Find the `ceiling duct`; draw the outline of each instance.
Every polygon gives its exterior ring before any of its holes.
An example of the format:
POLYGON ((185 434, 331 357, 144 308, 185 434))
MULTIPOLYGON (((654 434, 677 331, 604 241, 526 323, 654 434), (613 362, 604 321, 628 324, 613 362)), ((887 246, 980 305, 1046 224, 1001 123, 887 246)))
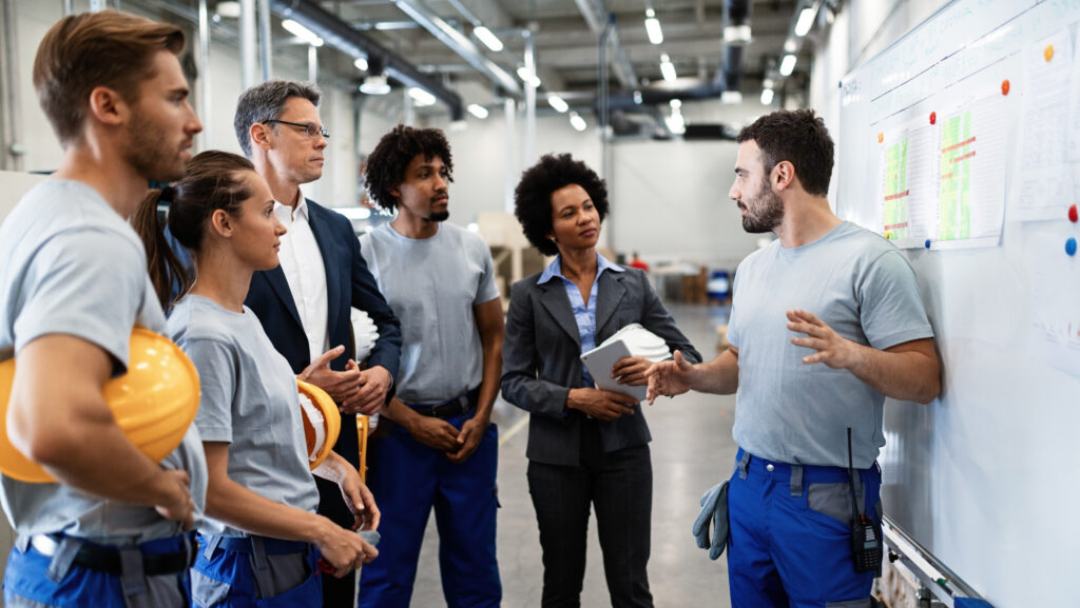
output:
POLYGON ((449 108, 452 121, 464 119, 464 106, 460 96, 446 87, 439 81, 423 73, 414 65, 396 53, 384 47, 367 35, 355 29, 337 16, 310 0, 270 0, 273 11, 283 18, 292 19, 314 32, 329 45, 353 57, 381 57, 388 75, 408 86, 417 87, 428 91, 449 108))
POLYGON ((445 45, 505 92, 520 98, 523 92, 516 79, 483 54, 471 40, 434 13, 418 0, 393 0, 394 4, 445 45))

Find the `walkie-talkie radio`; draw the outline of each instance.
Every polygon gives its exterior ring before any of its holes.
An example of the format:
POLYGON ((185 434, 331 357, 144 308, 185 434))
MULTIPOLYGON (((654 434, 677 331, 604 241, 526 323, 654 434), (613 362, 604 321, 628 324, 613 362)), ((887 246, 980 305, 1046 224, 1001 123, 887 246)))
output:
POLYGON ((850 494, 852 507, 851 536, 852 555, 856 572, 880 572, 883 558, 883 548, 880 527, 859 507, 855 489, 856 479, 852 455, 852 430, 848 426, 847 431, 849 464, 848 469, 850 494))

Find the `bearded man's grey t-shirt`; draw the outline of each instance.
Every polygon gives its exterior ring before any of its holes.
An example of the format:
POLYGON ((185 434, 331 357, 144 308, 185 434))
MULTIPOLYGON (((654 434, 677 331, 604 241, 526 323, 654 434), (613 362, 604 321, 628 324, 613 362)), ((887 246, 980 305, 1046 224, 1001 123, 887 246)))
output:
POLYGON ((885 441, 882 429, 884 396, 847 370, 832 369, 823 364, 804 364, 802 358, 816 351, 790 343, 793 338, 805 336, 788 330, 786 312, 795 309, 811 311, 846 339, 881 350, 934 335, 919 292, 914 271, 903 254, 883 237, 845 221, 816 241, 799 247, 783 248, 778 240, 748 256, 737 268, 728 338, 738 352, 739 378, 733 436, 738 444, 751 454, 777 462, 847 467, 847 427, 852 428, 854 466, 863 469, 872 465, 885 441))

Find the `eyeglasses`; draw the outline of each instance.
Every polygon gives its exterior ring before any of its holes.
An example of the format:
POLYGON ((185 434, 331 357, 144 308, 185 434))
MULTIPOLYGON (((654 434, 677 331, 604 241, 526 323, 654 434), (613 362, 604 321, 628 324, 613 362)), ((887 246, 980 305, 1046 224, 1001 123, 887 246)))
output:
POLYGON ((315 138, 321 135, 325 139, 329 139, 331 134, 323 127, 314 123, 307 122, 300 123, 274 119, 263 121, 264 124, 278 123, 302 129, 309 138, 315 138))

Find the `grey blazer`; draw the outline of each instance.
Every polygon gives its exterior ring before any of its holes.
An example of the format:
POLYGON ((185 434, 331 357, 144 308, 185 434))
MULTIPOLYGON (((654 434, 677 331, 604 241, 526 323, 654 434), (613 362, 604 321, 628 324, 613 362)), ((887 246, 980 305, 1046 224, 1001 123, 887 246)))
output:
MULTIPOLYGON (((579 461, 581 423, 586 419, 579 411, 565 409, 569 389, 583 387, 579 332, 563 282, 558 280, 537 284, 540 273, 513 284, 503 351, 502 395, 508 402, 531 413, 527 451, 528 459, 548 464, 577 466, 579 461)), ((701 356, 680 331, 640 270, 627 269, 623 272, 605 272, 600 275, 596 307, 596 344, 600 343, 625 325, 636 322, 664 339, 672 350, 680 350, 691 362, 701 362, 701 356)), ((646 444, 652 439, 639 403, 634 416, 623 416, 611 422, 599 422, 601 439, 605 453, 646 444)))

